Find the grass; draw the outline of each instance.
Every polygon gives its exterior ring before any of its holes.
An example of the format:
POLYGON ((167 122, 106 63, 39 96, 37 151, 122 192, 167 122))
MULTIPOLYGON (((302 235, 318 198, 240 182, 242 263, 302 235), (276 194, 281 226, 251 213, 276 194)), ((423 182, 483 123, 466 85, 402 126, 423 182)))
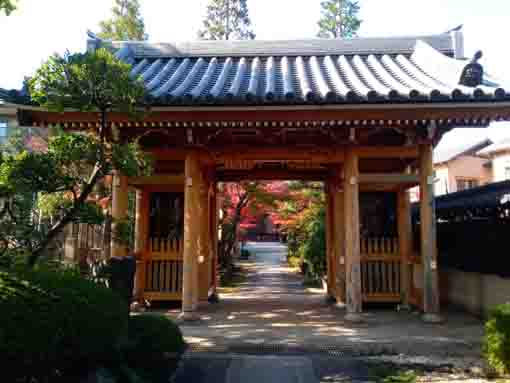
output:
POLYGON ((299 256, 289 254, 288 256, 287 254, 287 261, 290 267, 296 269, 300 269, 301 265, 301 260, 299 256))
POLYGON ((371 378, 375 379, 376 382, 381 383, 416 383, 418 377, 415 371, 406 369, 404 370, 399 370, 396 366, 381 365, 377 365, 370 368, 369 374, 371 378))

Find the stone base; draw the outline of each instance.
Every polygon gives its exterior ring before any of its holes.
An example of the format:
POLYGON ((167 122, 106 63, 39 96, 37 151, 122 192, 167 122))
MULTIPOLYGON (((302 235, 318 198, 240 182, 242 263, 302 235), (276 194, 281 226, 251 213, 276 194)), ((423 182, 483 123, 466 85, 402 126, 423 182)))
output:
POLYGON ((361 314, 359 313, 347 313, 344 317, 345 320, 352 323, 359 323, 363 322, 363 318, 361 314))
POLYGON ((421 318, 423 322, 428 323, 434 324, 438 324, 444 322, 444 318, 439 315, 440 314, 430 313, 424 313, 421 318))
POLYGON ((340 301, 341 302, 337 301, 335 304, 335 306, 337 309, 341 309, 342 310, 346 309, 346 305, 345 303, 340 301))
POLYGON ((399 304, 397 307, 397 311, 411 312, 412 311, 412 307, 408 304, 399 304))
POLYGON ((210 303, 209 302, 208 300, 202 300, 197 303, 197 308, 199 309, 208 307, 210 303))
POLYGON ((184 311, 179 315, 178 319, 182 321, 190 322, 194 321, 198 321, 200 318, 197 312, 193 311, 184 311))
POLYGON ((219 295, 215 292, 208 297, 208 302, 211 303, 219 303, 220 301, 219 295))

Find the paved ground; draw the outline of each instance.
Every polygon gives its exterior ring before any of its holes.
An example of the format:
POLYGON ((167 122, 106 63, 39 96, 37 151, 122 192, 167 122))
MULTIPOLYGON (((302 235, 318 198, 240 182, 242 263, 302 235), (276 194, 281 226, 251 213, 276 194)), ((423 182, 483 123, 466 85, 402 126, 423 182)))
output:
MULTIPOLYGON (((287 267, 285 260, 286 248, 278 244, 248 244, 254 255, 242 265, 249 270, 248 278, 236 292, 222 295, 220 303, 210 305, 200 310, 201 321, 191 323, 182 323, 181 327, 188 343, 192 346, 185 359, 184 367, 177 376, 177 382, 191 381, 196 382, 296 382, 343 381, 347 376, 353 381, 363 381, 369 372, 365 362, 368 356, 395 355, 418 356, 418 362, 475 364, 479 362, 480 351, 480 341, 483 331, 481 321, 461 313, 449 312, 445 313, 447 321, 440 325, 428 325, 421 322, 418 314, 396 311, 394 307, 382 309, 369 308, 364 315, 366 321, 362 324, 351 324, 343 320, 344 309, 326 303, 323 291, 303 288, 301 276, 287 267)), ((177 317, 179 310, 165 311, 169 316, 177 317)))

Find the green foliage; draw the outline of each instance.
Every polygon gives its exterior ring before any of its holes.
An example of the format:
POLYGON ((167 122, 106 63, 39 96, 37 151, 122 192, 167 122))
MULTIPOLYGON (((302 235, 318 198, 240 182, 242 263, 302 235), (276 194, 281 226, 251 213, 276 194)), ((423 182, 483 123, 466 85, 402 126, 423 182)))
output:
POLYGON ((254 39, 255 35, 251 28, 251 22, 249 15, 247 0, 209 0, 206 17, 203 22, 203 27, 198 34, 200 39, 209 40, 224 40, 235 39, 239 40, 254 39))
POLYGON ((299 181, 291 183, 290 189, 300 194, 300 198, 294 200, 290 200, 287 209, 293 212, 298 217, 295 223, 288 227, 287 240, 290 257, 299 258, 306 278, 312 283, 316 283, 326 272, 326 245, 325 202, 323 185, 320 183, 299 181))
POLYGON ((321 18, 318 23, 319 29, 318 37, 325 38, 350 38, 355 37, 362 21, 360 20, 358 16, 360 9, 358 1, 350 0, 325 0, 321 2, 321 18))
POLYGON ((123 41, 132 40, 147 40, 148 36, 145 32, 145 25, 143 19, 140 14, 140 4, 138 0, 115 0, 115 4, 112 10, 113 15, 112 18, 101 22, 100 25, 101 30, 98 34, 99 37, 103 39, 123 41))
POLYGON ((326 272, 326 249, 325 226, 325 209, 322 205, 321 207, 314 209, 307 219, 304 223, 304 238, 300 249, 304 261, 307 267, 307 273, 315 279, 321 278, 326 272))
POLYGON ((178 326, 171 320, 163 315, 140 315, 131 317, 129 321, 129 341, 128 346, 125 352, 128 365, 136 370, 139 375, 151 381, 164 381, 168 379, 169 375, 169 371, 175 367, 186 346, 181 332, 178 326))
POLYGON ((505 303, 507 304, 498 305, 490 311, 488 319, 485 325, 484 353, 490 367, 500 374, 510 374, 510 303, 505 303))
POLYGON ((106 288, 84 279, 74 272, 70 271, 55 272, 46 270, 24 271, 12 271, 0 271, 0 352, 4 364, 10 368, 3 370, 3 378, 7 381, 18 379, 41 381, 55 381, 57 377, 84 373, 101 365, 116 364, 120 357, 121 344, 125 342, 127 331, 127 315, 124 303, 115 293, 106 288))
POLYGON ((0 0, 0 11, 4 11, 7 16, 17 8, 17 1, 15 0, 0 0))
POLYGON ((50 57, 37 71, 35 75, 29 82, 31 99, 44 108, 54 111, 62 111, 66 108, 75 108, 81 111, 104 111, 115 110, 132 113, 137 105, 143 101, 145 91, 142 80, 130 76, 131 66, 115 57, 111 52, 102 48, 92 52, 72 54, 68 53, 63 56, 56 54, 50 57))

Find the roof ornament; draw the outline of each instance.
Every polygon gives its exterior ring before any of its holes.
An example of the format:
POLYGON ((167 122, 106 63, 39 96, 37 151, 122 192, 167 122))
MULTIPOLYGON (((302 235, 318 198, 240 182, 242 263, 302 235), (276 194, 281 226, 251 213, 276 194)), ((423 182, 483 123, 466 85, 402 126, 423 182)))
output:
POLYGON ((482 84, 483 80, 484 70, 482 65, 477 62, 482 58, 482 51, 477 51, 474 55, 472 59, 464 68, 462 72, 461 77, 458 84, 464 85, 470 87, 476 87, 482 84))
POLYGON ((103 39, 98 36, 98 35, 94 33, 90 30, 87 30, 86 33, 89 38, 93 40, 102 41, 103 39))

